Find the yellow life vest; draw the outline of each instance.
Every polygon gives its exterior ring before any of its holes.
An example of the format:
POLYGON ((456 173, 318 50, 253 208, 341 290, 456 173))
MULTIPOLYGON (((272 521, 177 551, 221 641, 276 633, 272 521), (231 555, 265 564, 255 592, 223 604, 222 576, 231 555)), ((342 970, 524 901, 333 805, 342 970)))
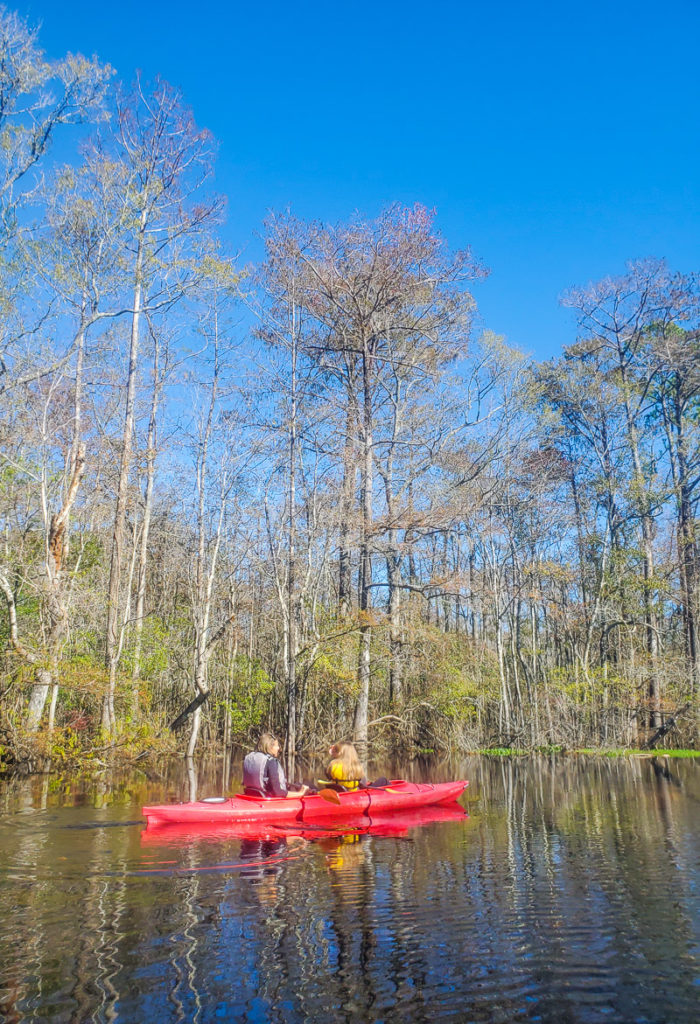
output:
MULTIPOLYGON (((351 780, 343 778, 343 767, 340 762, 334 761, 328 767, 328 773, 333 783, 339 783, 345 789, 349 791, 355 791, 359 786, 359 780, 351 780)), ((322 786, 332 784, 325 780, 318 779, 317 783, 322 786)))

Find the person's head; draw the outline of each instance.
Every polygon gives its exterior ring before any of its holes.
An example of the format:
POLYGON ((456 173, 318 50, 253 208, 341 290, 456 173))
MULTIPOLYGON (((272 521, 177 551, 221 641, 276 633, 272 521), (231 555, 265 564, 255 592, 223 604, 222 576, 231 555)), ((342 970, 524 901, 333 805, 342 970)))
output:
POLYGON ((280 750, 280 741, 271 733, 266 731, 262 733, 259 740, 258 749, 259 751, 277 758, 280 750))
POLYGON ((347 741, 334 743, 329 749, 329 753, 333 760, 339 761, 342 765, 343 769, 343 777, 348 780, 361 780, 365 774, 357 752, 353 744, 347 741))

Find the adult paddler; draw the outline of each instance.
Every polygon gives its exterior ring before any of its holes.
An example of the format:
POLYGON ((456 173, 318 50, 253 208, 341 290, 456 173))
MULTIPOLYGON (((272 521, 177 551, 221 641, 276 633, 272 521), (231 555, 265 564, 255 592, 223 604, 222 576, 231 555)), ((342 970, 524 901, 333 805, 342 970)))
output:
POLYGON ((278 759, 280 748, 279 740, 270 732, 263 732, 258 743, 258 749, 246 755, 243 764, 243 777, 244 793, 251 796, 297 798, 305 795, 309 790, 309 786, 303 785, 299 788, 288 788, 283 768, 278 759))

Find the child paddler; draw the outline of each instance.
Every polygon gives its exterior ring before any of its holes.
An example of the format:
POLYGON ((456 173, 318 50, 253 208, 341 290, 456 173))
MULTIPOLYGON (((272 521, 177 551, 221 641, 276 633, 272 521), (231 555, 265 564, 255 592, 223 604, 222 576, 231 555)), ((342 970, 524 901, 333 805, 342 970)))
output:
POLYGON ((345 741, 331 744, 329 751, 331 759, 326 769, 326 779, 317 781, 318 786, 333 788, 343 791, 353 791, 359 788, 364 788, 367 784, 367 779, 356 749, 352 743, 345 741))

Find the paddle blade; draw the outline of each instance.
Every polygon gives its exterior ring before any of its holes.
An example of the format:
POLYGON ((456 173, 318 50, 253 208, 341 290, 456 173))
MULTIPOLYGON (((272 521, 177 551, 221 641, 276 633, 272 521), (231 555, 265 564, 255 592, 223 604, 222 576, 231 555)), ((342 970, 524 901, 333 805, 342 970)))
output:
POLYGON ((318 791, 318 796, 330 803, 340 805, 341 803, 340 797, 337 791, 333 789, 327 788, 318 791))

